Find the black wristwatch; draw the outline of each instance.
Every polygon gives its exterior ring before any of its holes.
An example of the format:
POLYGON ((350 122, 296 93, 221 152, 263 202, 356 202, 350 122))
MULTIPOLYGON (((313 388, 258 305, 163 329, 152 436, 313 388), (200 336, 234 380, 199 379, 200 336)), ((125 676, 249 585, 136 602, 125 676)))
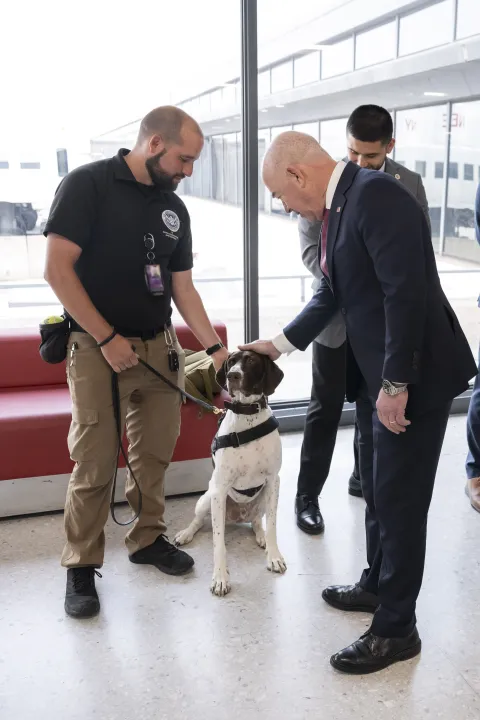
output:
POLYGON ((225 346, 221 343, 218 343, 206 349, 205 353, 209 356, 210 356, 222 349, 225 346))

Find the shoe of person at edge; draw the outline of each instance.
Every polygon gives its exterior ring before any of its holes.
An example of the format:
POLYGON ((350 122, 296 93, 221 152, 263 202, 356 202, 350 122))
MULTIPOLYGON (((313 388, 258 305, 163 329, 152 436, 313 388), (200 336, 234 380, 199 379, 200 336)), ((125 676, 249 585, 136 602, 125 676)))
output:
POLYGON ((382 638, 369 631, 363 635, 351 645, 345 648, 331 657, 330 662, 333 667, 340 672, 359 675, 377 672, 397 662, 415 658, 421 651, 421 641, 416 626, 407 637, 397 638, 382 638))
POLYGON ((90 618, 98 614, 100 610, 100 604, 95 585, 95 575, 102 577, 100 573, 93 567, 76 567, 67 569, 67 582, 64 608, 67 614, 72 617, 77 618, 90 618))
POLYGON ((361 486, 360 478, 355 475, 353 472, 349 479, 348 486, 348 493, 353 496, 361 498, 363 497, 363 494, 361 486))
POLYGON ((319 508, 318 499, 313 499, 307 495, 297 495, 295 501, 295 510, 297 521, 297 526, 303 531, 308 534, 314 535, 323 533, 325 528, 323 518, 319 508))
POLYGON ((465 489, 466 494, 470 501, 471 505, 473 509, 480 513, 480 477, 466 479, 468 480, 465 489))
POLYGON ((169 542, 168 538, 164 535, 160 535, 153 544, 135 552, 128 557, 132 563, 153 565, 161 571, 167 574, 177 576, 188 573, 194 565, 194 561, 192 557, 169 542))
POLYGON ((328 587, 322 592, 322 596, 325 602, 336 609, 344 611, 363 612, 374 613, 378 607, 379 601, 377 596, 366 591, 358 584, 346 586, 332 586, 328 587))

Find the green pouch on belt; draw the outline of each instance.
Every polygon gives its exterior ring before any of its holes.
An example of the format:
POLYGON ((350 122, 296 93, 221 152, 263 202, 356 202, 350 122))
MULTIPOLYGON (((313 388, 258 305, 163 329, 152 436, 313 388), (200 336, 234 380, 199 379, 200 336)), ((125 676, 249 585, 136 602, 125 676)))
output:
POLYGON ((198 399, 209 403, 213 403, 214 395, 220 393, 222 389, 216 381, 216 374, 212 359, 207 355, 205 351, 199 351, 185 350, 185 390, 190 394, 198 399))

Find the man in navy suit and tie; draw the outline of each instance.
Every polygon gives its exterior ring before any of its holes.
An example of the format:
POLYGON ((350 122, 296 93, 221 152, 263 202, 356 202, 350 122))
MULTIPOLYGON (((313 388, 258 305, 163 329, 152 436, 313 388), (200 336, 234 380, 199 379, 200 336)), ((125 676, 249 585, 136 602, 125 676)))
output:
POLYGON ((311 136, 289 131, 278 136, 266 154, 263 169, 264 182, 275 197, 281 199, 287 212, 294 211, 311 221, 324 221, 318 259, 324 276, 316 293, 300 314, 275 339, 245 346, 276 359, 282 354, 305 349, 324 328, 339 308, 344 316, 349 344, 349 367, 347 396, 368 399, 357 407, 362 488, 366 502, 367 567, 356 585, 328 587, 322 594, 325 601, 339 610, 370 612, 375 614, 369 632, 330 659, 335 669, 354 674, 374 672, 400 660, 411 658, 421 651, 421 641, 416 626, 415 608, 424 570, 427 518, 437 467, 453 397, 464 391, 478 370, 467 341, 440 284, 427 221, 420 205, 408 190, 387 174, 361 168, 352 163, 335 162, 311 136), (370 435, 373 412, 374 463, 362 460, 362 431, 370 435))

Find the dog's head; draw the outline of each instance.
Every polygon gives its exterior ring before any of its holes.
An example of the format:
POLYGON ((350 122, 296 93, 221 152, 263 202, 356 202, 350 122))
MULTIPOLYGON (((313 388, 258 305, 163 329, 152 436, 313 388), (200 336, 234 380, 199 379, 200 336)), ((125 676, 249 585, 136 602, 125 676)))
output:
POLYGON ((272 395, 282 380, 284 375, 283 371, 267 356, 251 351, 238 351, 231 354, 217 374, 217 381, 222 387, 226 387, 231 397, 239 400, 243 397, 253 399, 252 396, 257 397, 272 395))

